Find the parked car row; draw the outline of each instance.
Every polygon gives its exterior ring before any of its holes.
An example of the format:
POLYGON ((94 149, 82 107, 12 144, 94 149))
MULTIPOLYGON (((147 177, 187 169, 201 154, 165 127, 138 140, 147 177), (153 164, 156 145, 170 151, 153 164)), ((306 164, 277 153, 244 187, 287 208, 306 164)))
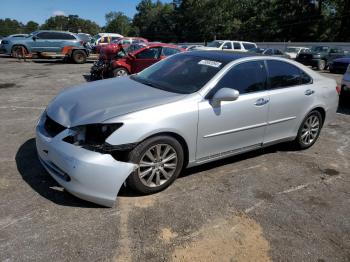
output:
MULTIPOLYGON (((16 57, 29 56, 37 56, 43 58, 63 58, 78 63, 85 63, 88 59, 99 60, 97 64, 101 65, 101 61, 111 60, 110 56, 119 52, 122 45, 124 51, 131 45, 134 47, 146 45, 149 40, 139 37, 123 37, 122 35, 114 33, 101 33, 92 37, 88 34, 80 33, 76 34, 65 31, 40 30, 29 34, 19 34, 11 35, 0 40, 0 53, 2 53, 16 57), (109 56, 109 59, 101 59, 101 49, 104 56, 109 56)), ((182 44, 177 47, 184 51, 203 50, 219 50, 237 52, 249 52, 272 56, 294 59, 302 64, 310 66, 319 70, 329 69, 331 73, 344 73, 350 63, 350 56, 346 57, 345 53, 341 48, 327 45, 309 47, 291 46, 285 49, 285 52, 276 48, 260 48, 255 43, 243 41, 227 40, 214 40, 206 45, 194 44, 182 44)), ((119 66, 124 69, 119 71, 117 75, 134 72, 130 66, 122 65, 119 66)), ((105 71, 109 76, 116 75, 112 72, 117 68, 105 71)), ((131 49, 126 52, 132 54, 131 49)), ((160 57, 154 60, 162 59, 160 57)))

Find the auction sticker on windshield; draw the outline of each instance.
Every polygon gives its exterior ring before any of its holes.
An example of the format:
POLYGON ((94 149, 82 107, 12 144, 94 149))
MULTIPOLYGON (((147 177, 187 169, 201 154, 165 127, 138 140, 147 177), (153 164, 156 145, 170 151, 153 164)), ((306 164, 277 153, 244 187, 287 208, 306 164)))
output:
POLYGON ((222 63, 216 61, 206 60, 202 60, 198 62, 198 64, 203 65, 205 65, 218 68, 219 67, 220 67, 222 63))

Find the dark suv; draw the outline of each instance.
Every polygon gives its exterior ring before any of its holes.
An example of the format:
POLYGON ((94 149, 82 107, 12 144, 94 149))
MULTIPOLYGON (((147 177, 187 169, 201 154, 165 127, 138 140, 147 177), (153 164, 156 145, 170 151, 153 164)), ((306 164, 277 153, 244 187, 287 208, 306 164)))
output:
POLYGON ((317 68, 318 70, 322 70, 326 69, 329 65, 329 63, 333 61, 335 59, 344 56, 344 52, 341 48, 328 46, 313 46, 310 51, 306 52, 302 52, 297 55, 296 60, 297 61, 305 65, 312 66, 313 68, 317 68))
POLYGON ((79 63, 85 63, 88 53, 85 47, 84 48, 83 42, 76 34, 69 32, 64 31, 40 30, 32 33, 27 37, 15 39, 10 38, 2 41, 2 45, 5 53, 16 57, 19 53, 24 52, 27 54, 36 54, 41 55, 47 57, 64 57, 68 56, 73 59, 74 62, 79 63))

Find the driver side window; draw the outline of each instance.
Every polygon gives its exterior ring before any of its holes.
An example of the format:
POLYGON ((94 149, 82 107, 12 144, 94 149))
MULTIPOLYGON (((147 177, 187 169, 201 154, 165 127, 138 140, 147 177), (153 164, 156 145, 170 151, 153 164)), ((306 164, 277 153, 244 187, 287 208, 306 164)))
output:
POLYGON ((146 49, 145 50, 141 52, 136 55, 136 58, 141 59, 158 59, 160 55, 160 48, 158 47, 154 48, 150 48, 146 49))
POLYGON ((246 62, 239 64, 235 66, 227 72, 219 82, 215 88, 215 92, 222 88, 230 88, 238 90, 240 94, 262 91, 266 88, 267 75, 264 64, 264 61, 252 61, 250 62, 246 62))

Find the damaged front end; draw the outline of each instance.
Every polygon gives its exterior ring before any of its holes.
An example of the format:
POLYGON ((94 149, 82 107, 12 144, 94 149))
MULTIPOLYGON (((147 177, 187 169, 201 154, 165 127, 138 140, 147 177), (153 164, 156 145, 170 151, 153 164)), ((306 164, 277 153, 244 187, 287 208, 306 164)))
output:
POLYGON ((44 113, 40 119, 36 129, 36 142, 39 158, 44 167, 56 181, 68 191, 79 198, 105 206, 112 207, 115 201, 119 190, 127 178, 138 166, 132 163, 124 162, 126 154, 133 145, 124 145, 116 146, 110 145, 105 142, 106 138, 123 125, 121 123, 115 124, 101 124, 87 125, 71 128, 67 128, 54 121, 44 113))

